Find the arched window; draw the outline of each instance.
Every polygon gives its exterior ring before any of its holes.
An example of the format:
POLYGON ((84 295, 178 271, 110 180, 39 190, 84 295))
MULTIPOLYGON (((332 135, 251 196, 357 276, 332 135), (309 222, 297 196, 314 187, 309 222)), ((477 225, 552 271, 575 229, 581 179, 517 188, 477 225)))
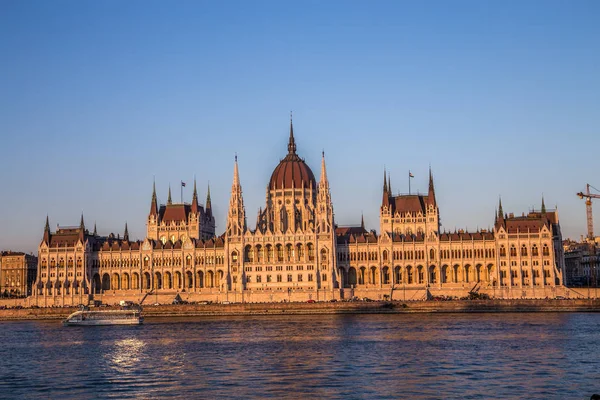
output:
POLYGON ((545 245, 544 243, 543 248, 543 256, 549 256, 549 249, 546 243, 545 245))
POLYGON ((506 250, 503 244, 500 248, 500 257, 506 257, 506 250))
POLYGON ((515 246, 513 245, 511 245, 510 251, 510 255, 511 257, 515 257, 517 256, 517 252, 515 246))
POLYGON ((536 244, 535 243, 532 247, 532 256, 539 256, 539 250, 536 244))
POLYGON ((430 249, 430 260, 436 259, 435 258, 435 251, 434 249, 430 249))
POLYGON ((527 256, 527 247, 524 245, 522 245, 521 250, 521 256, 527 256))

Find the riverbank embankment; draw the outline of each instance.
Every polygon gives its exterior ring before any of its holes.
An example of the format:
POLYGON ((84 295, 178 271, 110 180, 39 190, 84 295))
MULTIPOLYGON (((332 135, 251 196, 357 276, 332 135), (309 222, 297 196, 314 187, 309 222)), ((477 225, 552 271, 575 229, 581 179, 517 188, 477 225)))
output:
MULTIPOLYGON (((600 299, 554 300, 471 300, 449 301, 385 302, 327 302, 305 303, 256 303, 153 305, 144 306, 143 313, 145 317, 227 316, 274 315, 347 314, 391 314, 414 313, 491 313, 514 312, 600 312, 600 299)), ((63 319, 77 309, 73 307, 65 308, 17 308, 0 310, 0 320, 26 320, 63 319)))

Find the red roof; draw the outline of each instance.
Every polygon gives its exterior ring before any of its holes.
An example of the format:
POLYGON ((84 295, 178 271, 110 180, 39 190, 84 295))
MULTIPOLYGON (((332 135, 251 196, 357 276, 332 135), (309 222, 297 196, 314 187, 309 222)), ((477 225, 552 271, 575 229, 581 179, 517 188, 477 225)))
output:
POLYGON ((315 178, 313 172, 303 160, 295 154, 288 154, 278 165, 273 172, 270 180, 269 187, 272 190, 277 189, 302 188, 303 186, 307 188, 311 187, 316 188, 315 178))
POLYGON ((167 205, 161 205, 159 213, 159 217, 161 222, 169 223, 173 221, 178 222, 183 221, 187 221, 189 215, 191 211, 191 206, 188 204, 171 204, 167 205))
POLYGON ((414 214, 420 212, 424 214, 426 213, 426 205, 428 200, 428 196, 421 195, 417 194, 418 195, 402 195, 396 196, 392 198, 393 210, 391 211, 401 213, 401 214, 410 212, 414 214))

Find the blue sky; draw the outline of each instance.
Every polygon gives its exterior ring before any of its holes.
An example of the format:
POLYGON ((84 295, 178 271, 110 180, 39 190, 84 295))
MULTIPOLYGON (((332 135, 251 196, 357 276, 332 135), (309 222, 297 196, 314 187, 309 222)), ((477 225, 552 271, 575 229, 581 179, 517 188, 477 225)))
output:
POLYGON ((166 200, 169 183, 178 202, 180 180, 188 182, 183 200, 191 201, 191 184, 195 174, 202 199, 209 181, 220 234, 224 229, 236 151, 249 225, 253 228, 258 208, 264 205, 265 189, 273 169, 285 153, 291 109, 299 153, 319 176, 321 150, 325 150, 337 223, 357 225, 363 212, 368 229, 377 229, 384 166, 390 171, 394 191, 408 192, 408 170, 413 171, 412 189, 426 191, 428 165, 433 168, 443 229, 490 227, 500 194, 505 211, 519 214, 539 205, 543 194, 549 207, 558 205, 564 237, 577 238, 586 232, 584 202, 574 195, 589 183, 600 188, 600 23, 599 1, 379 1, 273 2, 127 1, 1 1, 0 6, 0 187, 0 249, 37 251, 47 213, 53 230, 57 225, 77 225, 82 210, 90 230, 95 220, 100 234, 121 233, 127 220, 132 238, 143 238, 154 176, 160 201, 166 200))

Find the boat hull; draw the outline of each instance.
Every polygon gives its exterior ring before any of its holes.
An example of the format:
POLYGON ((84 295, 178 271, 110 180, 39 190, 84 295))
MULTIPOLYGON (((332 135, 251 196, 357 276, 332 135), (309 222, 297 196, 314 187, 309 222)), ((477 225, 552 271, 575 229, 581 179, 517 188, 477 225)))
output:
POLYGON ((119 319, 111 320, 94 320, 72 321, 63 321, 63 326, 96 326, 119 325, 143 325, 143 318, 141 317, 138 319, 127 319, 117 320, 119 319))
POLYGON ((117 310, 97 311, 81 310, 73 313, 65 320, 63 321, 63 325, 68 326, 91 326, 114 325, 140 325, 144 322, 140 310, 117 310))

